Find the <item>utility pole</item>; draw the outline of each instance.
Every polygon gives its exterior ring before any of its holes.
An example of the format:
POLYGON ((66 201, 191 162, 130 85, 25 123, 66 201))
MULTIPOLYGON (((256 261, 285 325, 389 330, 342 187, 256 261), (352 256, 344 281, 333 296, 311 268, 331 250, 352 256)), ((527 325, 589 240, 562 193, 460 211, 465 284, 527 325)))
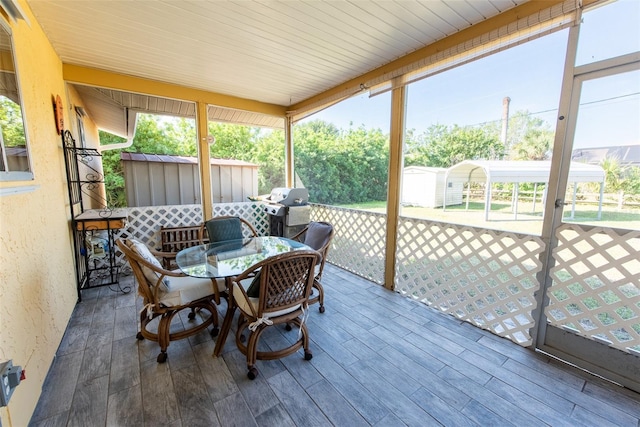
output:
POLYGON ((507 144, 508 118, 509 120, 509 107, 511 99, 508 96, 503 98, 502 124, 501 140, 505 148, 508 149, 507 144))

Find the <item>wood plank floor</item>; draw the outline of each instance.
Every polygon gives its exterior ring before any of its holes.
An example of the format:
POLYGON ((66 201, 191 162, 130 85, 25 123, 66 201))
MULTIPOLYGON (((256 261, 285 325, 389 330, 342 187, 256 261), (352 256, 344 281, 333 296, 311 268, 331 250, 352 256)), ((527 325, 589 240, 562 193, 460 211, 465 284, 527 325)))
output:
MULTIPOLYGON (((355 426, 468 426, 640 426, 640 395, 562 364, 441 313, 332 266, 325 267, 326 313, 320 314, 314 305, 308 320, 314 358, 305 362, 301 351, 278 361, 258 361, 259 377, 251 382, 246 376, 246 365, 230 333, 222 358, 212 358, 215 341, 206 333, 170 344, 167 364, 156 364, 157 343, 136 340, 136 320, 140 302, 135 293, 124 294, 113 292, 106 287, 87 290, 74 312, 49 373, 30 425, 35 426, 355 426)), ((276 346, 298 334, 283 328, 271 328, 264 345, 276 346)), ((131 284, 131 276, 120 281, 131 284)))

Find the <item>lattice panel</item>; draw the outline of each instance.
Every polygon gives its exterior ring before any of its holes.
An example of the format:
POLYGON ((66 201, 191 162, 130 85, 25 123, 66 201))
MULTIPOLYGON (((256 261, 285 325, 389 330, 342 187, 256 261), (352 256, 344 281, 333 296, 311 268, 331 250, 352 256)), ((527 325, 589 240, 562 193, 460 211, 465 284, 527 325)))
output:
MULTIPOLYGON (((115 232, 115 238, 133 238, 141 241, 153 248, 160 248, 160 236, 159 231, 162 226, 183 226, 198 225, 203 221, 201 204, 191 204, 189 205, 175 205, 142 207, 124 208, 128 213, 127 227, 115 232)), ((252 223, 259 235, 268 235, 269 227, 268 217, 261 203, 247 202, 243 203, 228 203, 214 204, 214 216, 230 215, 239 216, 252 223)), ((118 249, 117 258, 120 265, 125 266, 126 262, 118 249)))
POLYGON ((540 287, 535 275, 543 268, 538 256, 544 250, 544 244, 539 237, 401 217, 399 221, 396 267, 396 290, 429 305, 524 346, 530 345, 532 341, 528 330, 535 325, 531 313, 536 307, 535 293, 540 287))
POLYGON ((582 226, 575 224, 565 224, 557 231, 558 245, 553 254, 555 265, 550 271, 552 284, 547 293, 550 302, 545 311, 550 324, 609 345, 636 354, 640 354, 640 231, 621 230, 607 228, 582 226))
POLYGON ((142 242, 151 247, 159 247, 160 243, 160 236, 159 231, 162 226, 170 227, 199 225, 203 220, 202 215, 202 209, 200 204, 193 204, 189 205, 173 205, 161 206, 139 207, 128 208, 128 221, 129 225, 127 229, 129 236, 142 242))
POLYGON ((331 223, 335 230, 331 248, 328 255, 328 261, 332 264, 361 276, 379 284, 384 284, 384 271, 386 224, 386 215, 371 212, 313 204, 310 217, 314 221, 325 221, 331 223))
POLYGON ((246 202, 244 203, 222 203, 214 204, 214 216, 226 216, 224 215, 238 216, 250 222, 254 227, 260 236, 269 235, 269 218, 265 211, 263 203, 246 202))

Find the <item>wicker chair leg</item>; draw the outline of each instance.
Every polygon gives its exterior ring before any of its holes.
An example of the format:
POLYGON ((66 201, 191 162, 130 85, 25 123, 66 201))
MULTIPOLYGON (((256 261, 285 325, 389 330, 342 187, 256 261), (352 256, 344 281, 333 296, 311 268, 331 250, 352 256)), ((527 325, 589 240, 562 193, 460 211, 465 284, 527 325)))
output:
POLYGON ((233 321, 233 315, 236 310, 236 306, 232 303, 227 307, 227 312, 224 319, 220 332, 217 338, 216 345, 214 351, 214 356, 217 357, 221 354, 233 321))
POLYGON ((320 313, 324 313, 325 312, 324 301, 324 291, 323 287, 320 282, 316 280, 315 282, 314 280, 313 288, 317 290, 318 292, 319 311, 320 313))
POLYGON ((139 340, 144 340, 144 336, 142 332, 145 328, 148 321, 145 309, 140 312, 140 331, 137 332, 136 337, 139 340))
POLYGON ((260 336, 265 329, 264 325, 260 325, 255 331, 250 332, 247 344, 246 350, 246 354, 248 371, 247 375, 250 380, 255 379, 258 375, 259 371, 255 368, 255 364, 257 360, 257 346, 260 336))
POLYGON ((161 351, 157 358, 157 363, 164 363, 167 358, 167 349, 170 343, 170 327, 173 314, 163 314, 160 318, 158 326, 158 341, 161 351))

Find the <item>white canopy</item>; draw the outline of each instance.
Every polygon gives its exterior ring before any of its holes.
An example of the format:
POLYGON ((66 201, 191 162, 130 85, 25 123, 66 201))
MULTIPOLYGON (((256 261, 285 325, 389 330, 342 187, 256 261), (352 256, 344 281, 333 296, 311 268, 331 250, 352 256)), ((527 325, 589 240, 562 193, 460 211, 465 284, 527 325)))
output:
MULTIPOLYGON (((445 183, 444 196, 446 201, 447 189, 450 183, 459 183, 482 182, 486 183, 485 200, 485 219, 487 221, 491 203, 491 187, 493 183, 514 183, 514 192, 512 198, 512 203, 515 217, 517 218, 518 183, 548 183, 552 161, 498 161, 476 160, 466 160, 448 168, 445 177, 445 183)), ((604 188, 605 172, 600 166, 571 161, 568 178, 568 182, 599 182, 601 194, 598 215, 599 220, 601 216, 602 198, 604 188)), ((574 184, 574 189, 572 209, 572 218, 575 211, 576 188, 574 184)), ((534 191, 534 209, 535 207, 535 189, 534 191)), ((467 195, 467 210, 469 199, 467 195)))
MULTIPOLYGON (((547 183, 549 179, 551 161, 497 161, 475 160, 466 160, 449 168, 445 174, 447 182, 477 182, 500 183, 547 183)), ((571 162, 568 182, 604 182, 605 171, 599 166, 576 162, 571 162)))

